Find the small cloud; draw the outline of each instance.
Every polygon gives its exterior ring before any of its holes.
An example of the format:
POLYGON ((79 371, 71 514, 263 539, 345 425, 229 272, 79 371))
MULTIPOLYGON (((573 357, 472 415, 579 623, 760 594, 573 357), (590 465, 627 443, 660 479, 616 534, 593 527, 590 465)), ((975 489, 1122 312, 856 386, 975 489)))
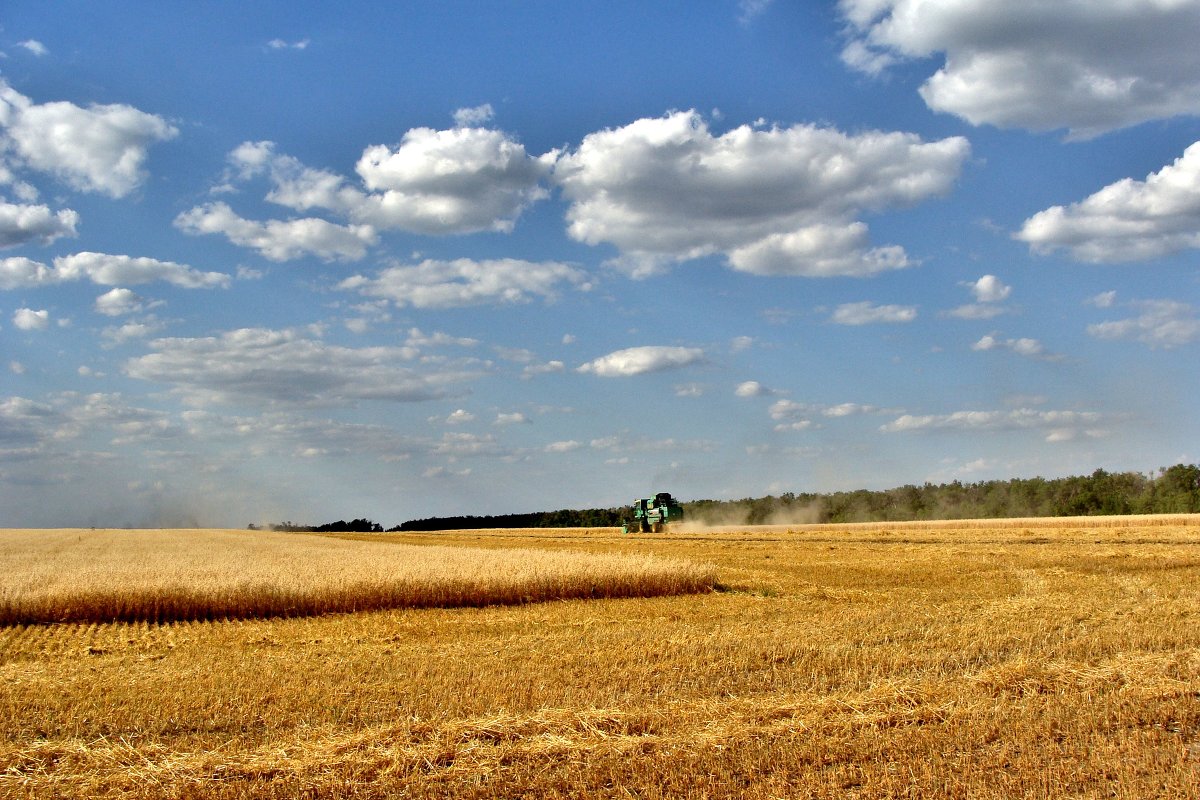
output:
POLYGON ((740 383, 735 389, 735 395, 742 398, 761 397, 771 396, 776 394, 775 390, 770 389, 759 382, 750 380, 740 383))
POLYGON ((26 373, 26 367, 19 361, 14 360, 9 362, 9 369, 13 374, 22 375, 26 373))
POLYGON ((25 49, 34 55, 39 57, 43 57, 49 54, 49 50, 44 44, 37 40, 29 39, 18 43, 19 46, 25 49))
POLYGON ((236 277, 240 280, 258 280, 263 278, 265 273, 261 270, 239 265, 236 271, 236 277))
POLYGON ((1134 302, 1128 305, 1140 310, 1140 314, 1134 317, 1089 325, 1087 329, 1088 334, 1096 338, 1109 340, 1130 339, 1155 348, 1167 349, 1191 343, 1200 339, 1200 320, 1194 307, 1189 304, 1173 300, 1147 300, 1134 302))
POLYGON ((975 281, 962 284, 968 287, 978 303, 996 303, 1004 301, 1010 296, 1012 289, 999 280, 995 275, 987 274, 975 281))
POLYGON ((529 364, 535 360, 535 355, 532 351, 522 348, 513 348, 497 345, 492 348, 503 360, 522 364, 529 364))
POLYGON ((455 124, 458 128, 477 127, 493 119, 495 111, 489 102, 478 106, 458 109, 452 114, 455 124))
POLYGON ((624 377, 676 369, 700 363, 705 360, 704 351, 698 348, 659 346, 643 346, 619 350, 586 363, 577 368, 577 372, 594 374, 601 377, 624 377))
POLYGON ((518 424, 530 424, 531 420, 523 413, 519 412, 505 413, 502 412, 497 414, 496 419, 493 424, 497 426, 506 426, 518 424))
POLYGON ((799 312, 791 309, 775 308, 769 308, 761 311, 760 315, 768 324, 775 325, 783 325, 789 322, 793 317, 797 316, 799 312))
POLYGON ((730 353, 737 353, 742 352, 750 348, 754 343, 753 337, 747 336, 740 336, 732 338, 730 345, 730 353))
POLYGON ((543 364, 532 364, 528 365, 523 368, 521 377, 526 380, 539 375, 558 373, 565 371, 565 363, 559 360, 552 360, 543 364))
POLYGON ((1011 296, 1012 288, 1001 281, 994 275, 987 274, 974 281, 960 282, 960 286, 967 287, 977 302, 960 306, 948 312, 944 312, 945 316, 967 319, 980 320, 989 319, 1008 313, 1009 309, 999 304, 1011 296))
POLYGON ((356 334, 363 334, 369 329, 369 320, 362 318, 352 318, 344 321, 343 324, 345 328, 356 334))
POLYGON ((12 320, 13 325, 18 329, 27 331, 40 330, 44 330, 48 327, 49 321, 49 312, 46 310, 36 310, 28 308, 20 308, 14 314, 12 320))
POLYGON ((463 409, 458 409, 453 412, 445 419, 445 424, 452 425, 464 424, 476 420, 475 415, 463 409))
POLYGON ((143 322, 130 322, 118 327, 108 327, 101 331, 101 335, 109 345, 119 345, 133 340, 147 338, 162 331, 165 326, 162 322, 154 319, 149 319, 143 322))
POLYGON ((809 420, 805 419, 794 422, 777 424, 773 429, 777 432, 796 432, 806 430, 811 428, 813 423, 809 420))
POLYGON ((268 48, 274 50, 303 50, 307 48, 312 41, 307 38, 291 42, 278 38, 270 40, 267 44, 268 48))
POLYGON ((583 446, 581 443, 575 440, 553 442, 545 447, 545 452, 550 453, 564 453, 576 450, 583 446))
POLYGON ((967 410, 937 415, 915 415, 905 414, 879 428, 883 433, 900 433, 950 430, 976 432, 1003 432, 1021 430, 1045 430, 1047 440, 1064 442, 1067 430, 1082 430, 1087 436, 1102 436, 1103 432, 1093 426, 1104 421, 1104 416, 1096 412, 1065 410, 1037 410, 1021 408, 1008 411, 988 411, 967 410))
POLYGON ((882 50, 873 50, 860 40, 852 40, 844 47, 841 56, 842 62, 853 70, 875 77, 879 76, 899 60, 882 50))
POLYGON ((424 478, 433 479, 441 479, 464 478, 469 476, 472 470, 469 468, 455 471, 442 466, 428 468, 422 474, 424 478))
POLYGON ((1037 339, 1027 338, 1019 338, 999 339, 994 333, 982 337, 970 347, 975 351, 988 351, 996 349, 1005 349, 1026 357, 1043 357, 1045 353, 1043 345, 1037 339))
POLYGON ((701 384, 693 383, 675 385, 675 396, 680 397, 701 397, 704 393, 704 388, 701 384))
POLYGON ((738 5, 739 12, 738 19, 739 23, 744 26, 748 25, 756 18, 766 11, 767 8, 772 4, 773 0, 739 0, 738 5))
POLYGON ((1000 305, 975 303, 977 304, 967 304, 957 307, 946 313, 947 316, 963 319, 983 320, 990 319, 1008 313, 1008 309, 1000 305))
POLYGON ((357 292, 365 296, 386 299, 399 308, 438 309, 490 304, 501 305, 524 304, 539 296, 549 303, 557 298, 559 288, 565 285, 587 292, 590 288, 586 273, 566 264, 554 262, 535 263, 516 259, 497 259, 477 261, 464 258, 451 261, 426 260, 417 265, 396 265, 386 268, 374 277, 359 274, 347 278, 337 285, 339 289, 357 292))
POLYGON ((830 320, 837 324, 857 326, 861 325, 881 323, 907 323, 913 321, 917 316, 917 308, 912 306, 886 305, 876 305, 868 301, 839 305, 832 315, 830 320))
POLYGON ((94 305, 95 311, 101 314, 114 317, 139 312, 146 306, 140 297, 131 290, 123 288, 115 288, 96 298, 94 305))
POLYGON ((563 345, 570 345, 576 342, 576 337, 571 334, 564 334, 561 341, 563 345))
POLYGON ((1115 302, 1117 294, 1116 290, 1112 290, 1100 293, 1093 296, 1084 301, 1086 305, 1091 305, 1097 308, 1109 308, 1113 306, 1115 302))
POLYGON ((862 414, 872 414, 882 411, 875 406, 849 402, 828 406, 821 409, 822 416, 831 417, 845 417, 862 414))

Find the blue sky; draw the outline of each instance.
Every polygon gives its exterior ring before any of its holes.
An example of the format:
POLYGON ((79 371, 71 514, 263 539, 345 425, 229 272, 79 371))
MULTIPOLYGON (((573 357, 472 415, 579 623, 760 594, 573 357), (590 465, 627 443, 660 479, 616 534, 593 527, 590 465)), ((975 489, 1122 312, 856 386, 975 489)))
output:
POLYGON ((387 525, 418 517, 616 505, 657 490, 695 499, 1155 468, 1198 460, 1200 177, 1200 1, 989 2, 985 0, 880 0, 664 3, 451 2, 390 4, 242 3, 17 3, 0 15, 0 525, 220 525, 368 517, 387 525))

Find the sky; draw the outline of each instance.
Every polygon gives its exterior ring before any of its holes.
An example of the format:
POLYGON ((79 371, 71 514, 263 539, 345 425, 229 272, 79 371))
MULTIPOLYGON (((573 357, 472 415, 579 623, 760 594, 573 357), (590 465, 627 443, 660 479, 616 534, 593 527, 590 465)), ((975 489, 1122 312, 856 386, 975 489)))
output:
POLYGON ((1200 269, 1200 0, 709 0, 662 2, 153 3, 7 2, 0 11, 0 527, 224 525, 368 518, 387 526, 418 517, 615 506, 665 490, 685 500, 1136 470, 1200 461, 1200 269))

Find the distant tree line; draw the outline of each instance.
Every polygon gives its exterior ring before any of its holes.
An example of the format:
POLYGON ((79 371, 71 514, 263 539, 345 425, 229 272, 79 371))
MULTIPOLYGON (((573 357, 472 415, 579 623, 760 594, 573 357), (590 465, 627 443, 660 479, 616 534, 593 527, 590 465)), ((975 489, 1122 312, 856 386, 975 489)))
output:
MULTIPOLYGON (((1111 473, 1099 468, 1090 475, 1050 479, 1040 478, 913 485, 878 491, 861 490, 826 493, 788 493, 736 500, 698 500, 684 503, 685 519, 712 524, 783 524, 904 521, 915 520, 1111 515, 1162 513, 1200 513, 1200 466, 1179 464, 1150 475, 1134 472, 1111 473)), ((621 526, 631 513, 626 507, 550 511, 502 515, 434 517, 403 522, 387 531, 430 531, 485 528, 556 528, 621 526)), ((291 522, 270 525, 271 530, 327 532, 384 532, 382 526, 365 518, 316 526, 297 525, 291 522)))
MULTIPOLYGON (((310 525, 297 524, 290 521, 271 524, 265 527, 273 531, 296 532, 353 532, 376 533, 385 532, 381 524, 365 519, 355 519, 350 522, 343 520, 316 526, 310 525)), ((251 524, 248 529, 257 530, 258 526, 251 524)))
POLYGON ((620 526, 629 513, 625 508, 604 508, 600 509, 564 510, 490 516, 472 516, 438 517, 407 521, 394 528, 399 531, 427 531, 488 528, 549 528, 604 527, 620 526))
POLYGON ((1200 512, 1200 466, 1178 464, 1150 476, 1134 472, 1110 473, 1100 468, 1090 475, 1050 479, 1040 478, 911 485, 880 491, 861 490, 829 493, 795 493, 731 501, 696 501, 685 504, 685 519, 748 524, 817 522, 822 523, 987 518, 1042 517, 1200 512))

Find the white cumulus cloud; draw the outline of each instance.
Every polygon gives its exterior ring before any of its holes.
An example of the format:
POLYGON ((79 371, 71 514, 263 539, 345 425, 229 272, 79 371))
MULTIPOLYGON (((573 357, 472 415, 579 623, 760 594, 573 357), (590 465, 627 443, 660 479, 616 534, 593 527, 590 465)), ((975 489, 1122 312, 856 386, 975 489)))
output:
POLYGON ((998 303, 1008 299, 1012 291, 1011 287, 1005 284, 994 275, 988 274, 981 277, 977 281, 966 284, 978 303, 998 303))
POLYGON ((670 346, 643 346, 619 350, 586 363, 577 368, 578 372, 594 374, 601 377, 623 377, 682 368, 705 361, 704 350, 697 348, 670 346))
POLYGON ((49 54, 49 49, 40 41, 33 39, 29 39, 17 43, 19 46, 36 56, 41 57, 45 56, 49 54))
POLYGON ((917 308, 912 306, 888 305, 877 305, 867 301, 839 305, 831 316, 831 320, 838 324, 855 326, 880 323, 904 323, 911 322, 917 318, 917 308))
POLYGON ((907 266, 910 261, 899 246, 870 247, 866 225, 855 218, 861 213, 912 204, 950 190, 970 149, 966 139, 954 138, 928 143, 913 134, 870 131, 855 135, 809 125, 763 128, 744 125, 716 137, 698 112, 684 110, 587 135, 576 149, 559 157, 553 177, 571 204, 567 213, 570 237, 589 244, 612 243, 622 252, 615 264, 636 275, 652 274, 673 263, 720 253, 734 269, 764 275, 864 275, 907 266))
POLYGON ((475 420, 476 416, 470 412, 460 408, 455 410, 442 421, 448 425, 456 425, 468 423, 475 420))
POLYGON ((994 275, 987 274, 975 281, 962 283, 975 297, 976 302, 962 305, 945 313, 950 316, 962 319, 990 319, 1008 312, 1007 308, 1000 304, 1011 295, 1012 288, 1004 283, 994 275))
POLYGON ((560 360, 552 360, 541 364, 531 364, 524 367, 521 374, 521 378, 525 380, 531 379, 537 376, 541 375, 561 373, 565 371, 566 367, 564 362, 560 360))
POLYGON ((775 391, 757 381, 746 381, 739 384, 735 389, 735 396, 744 398, 770 396, 776 394, 775 391))
POLYGON ((230 277, 224 273, 199 271, 187 265, 145 257, 136 257, 90 252, 86 251, 54 259, 54 271, 57 281, 70 281, 86 278, 97 284, 115 286, 120 284, 133 285, 162 281, 184 288, 226 288, 230 282, 230 277))
POLYGON ((12 323, 17 329, 26 331, 43 330, 47 328, 49 323, 49 312, 46 310, 36 310, 28 308, 20 308, 13 314, 12 323))
POLYGON ((141 311, 144 307, 144 302, 133 291, 123 288, 115 288, 95 299, 94 308, 98 313, 108 316, 120 316, 141 311))
POLYGON ((389 300, 399 307, 430 308, 443 308, 490 304, 526 303, 538 296, 549 301, 556 298, 560 287, 565 285, 586 289, 588 285, 585 273, 571 266, 556 262, 532 262, 515 259, 497 259, 487 260, 457 259, 452 261, 426 260, 416 265, 394 266, 383 270, 374 278, 356 275, 342 281, 338 288, 389 300))
POLYGON ((510 231, 521 212, 529 205, 547 195, 540 182, 548 174, 557 154, 552 152, 538 158, 528 155, 523 145, 501 131, 476 127, 460 127, 448 130, 417 128, 407 132, 397 147, 378 145, 366 148, 355 169, 371 193, 357 215, 381 227, 395 227, 428 234, 461 233, 486 230, 510 231))
POLYGON ((150 319, 142 321, 131 321, 118 326, 107 327, 100 332, 107 345, 119 345, 128 342, 148 338, 161 332, 166 327, 162 322, 154 319, 150 319))
POLYGON ((0 259, 0 290, 8 290, 20 288, 28 288, 56 283, 59 279, 57 273, 45 264, 23 257, 0 259))
POLYGON ((738 8, 739 12, 738 19, 739 23, 743 25, 748 25, 756 18, 765 12, 770 5, 772 4, 773 0, 738 0, 738 8))
POLYGON ((1200 113, 1200 49, 1194 45, 1200 35, 1200 5, 1190 0, 1005 0, 841 0, 839 8, 850 24, 851 37, 841 57, 848 66, 875 75, 897 61, 942 56, 941 66, 921 86, 920 95, 932 110, 954 114, 975 125, 987 124, 1043 131, 1067 128, 1074 137, 1088 137, 1151 120, 1200 113))
POLYGON ((1200 248, 1200 141, 1189 146, 1180 158, 1141 181, 1126 178, 1109 185, 1081 201, 1065 206, 1054 206, 1039 212, 1025 221, 1016 238, 1029 243, 1035 251, 1043 253, 1065 248, 1075 260, 1095 263, 1148 260, 1187 249, 1200 248))
POLYGON ((264 257, 273 261, 285 261, 312 255, 327 261, 340 260, 358 260, 364 257, 368 248, 378 242, 377 232, 369 225, 339 225, 320 218, 308 218, 260 222, 241 218, 227 203, 215 202, 193 208, 177 216, 174 225, 186 233, 195 235, 216 233, 223 234, 234 244, 256 250, 264 257))
POLYGON ((1129 303, 1140 312, 1134 317, 1089 325, 1086 330, 1092 336, 1102 339, 1129 339, 1140 342, 1154 348, 1166 349, 1191 343, 1200 339, 1200 319, 1195 308, 1189 304, 1173 300, 1146 300, 1129 303))
POLYGON ((179 263, 148 258, 90 252, 86 251, 56 258, 53 267, 22 257, 0 260, 0 289, 30 288, 86 279, 96 284, 114 286, 119 284, 136 285, 160 280, 184 288, 226 288, 230 282, 230 277, 224 273, 204 272, 179 263))
POLYGON ((305 50, 310 45, 311 40, 307 38, 290 42, 280 38, 276 38, 267 42, 267 48, 274 50, 305 50))
POLYGON ((106 194, 115 198, 126 196, 147 178, 144 167, 149 146, 175 137, 179 131, 162 118, 122 104, 92 105, 86 108, 64 101, 37 104, 0 79, 0 148, 19 165, 55 176, 76 190, 106 194))
POLYGON ((466 107, 458 109, 452 114, 456 127, 466 128, 479 126, 493 119, 494 115, 494 110, 490 102, 473 107, 466 107))
POLYGON ((986 351, 998 349, 1005 349, 1026 357, 1035 357, 1043 355, 1044 347, 1038 340, 1030 338, 1011 338, 1005 339, 999 338, 994 334, 989 334, 982 337, 972 345, 972 350, 979 351, 986 351))
POLYGON ((431 367, 413 363, 420 353, 415 348, 386 346, 354 348, 332 345, 294 330, 246 328, 207 337, 157 339, 148 343, 152 353, 127 360, 123 370, 131 377, 170 386, 189 401, 201 405, 211 402, 266 404, 348 405, 361 400, 411 402, 448 396, 453 385, 467 380, 477 373, 445 362, 431 367))
POLYGON ((1097 412, 1064 410, 1039 410, 1021 408, 1009 411, 959 411, 948 414, 922 415, 903 415, 879 428, 886 433, 905 433, 949 430, 967 432, 998 432, 1022 430, 1046 430, 1046 441, 1064 441, 1078 431, 1092 436, 1101 433, 1096 426, 1105 422, 1104 416, 1097 412))
POLYGON ((324 211, 348 221, 345 225, 317 217, 259 222, 243 219, 225 203, 210 203, 182 213, 175 225, 190 233, 223 233, 236 245, 253 248, 274 261, 288 260, 312 253, 328 260, 358 260, 377 239, 377 231, 395 229, 431 235, 459 234, 483 231, 509 232, 525 208, 548 195, 542 183, 553 165, 557 150, 538 157, 529 155, 521 144, 504 132, 477 126, 491 117, 490 105, 456 111, 457 127, 448 130, 410 129, 397 146, 375 145, 365 148, 356 166, 358 182, 333 172, 306 166, 296 158, 278 152, 273 141, 243 142, 228 155, 229 169, 220 190, 233 190, 233 183, 266 175, 271 187, 265 199, 298 212, 324 211))
POLYGON ((0 248, 7 248, 30 243, 48 245, 60 237, 76 235, 76 227, 79 217, 75 211, 68 209, 53 211, 45 205, 21 204, 10 203, 0 200, 0 248))

